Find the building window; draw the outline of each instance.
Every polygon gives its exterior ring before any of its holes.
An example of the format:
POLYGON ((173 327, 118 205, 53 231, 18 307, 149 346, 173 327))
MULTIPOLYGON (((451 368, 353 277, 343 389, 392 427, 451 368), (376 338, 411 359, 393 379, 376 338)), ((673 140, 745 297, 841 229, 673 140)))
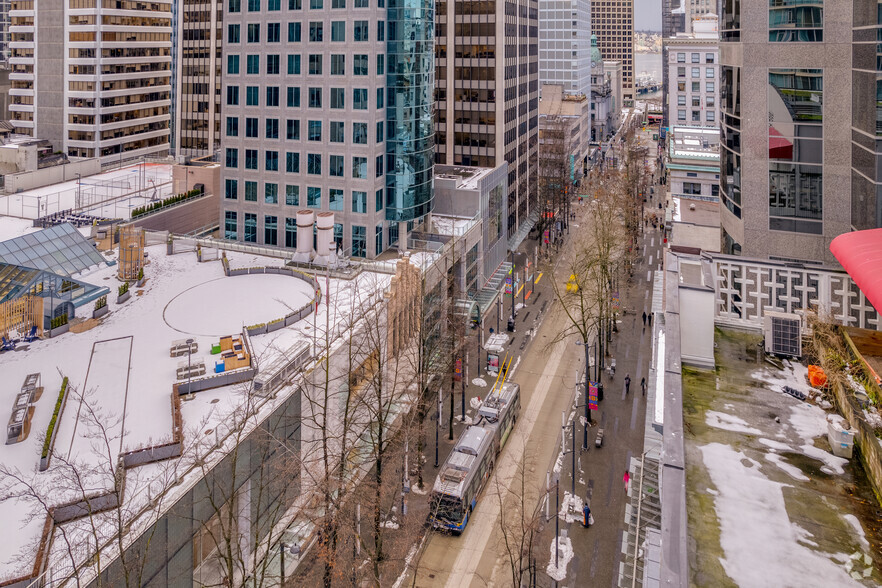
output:
POLYGON ((247 24, 247 43, 260 43, 260 24, 255 23, 247 24))
POLYGON ((345 142, 345 123, 341 121, 330 121, 330 136, 329 141, 332 143, 341 143, 345 142))
POLYGON ((234 241, 239 238, 236 214, 236 210, 224 210, 224 238, 230 241, 234 241))
POLYGON ((310 0, 310 9, 313 10, 321 10, 323 7, 323 0, 310 0))
POLYGON ((382 177, 384 173, 384 157, 385 156, 381 155, 376 157, 375 164, 375 177, 382 177))
POLYGON ((239 133, 239 117, 226 117, 226 136, 231 137, 237 137, 239 133))
POLYGON ((313 42, 319 43, 323 42, 323 22, 319 21, 317 22, 309 22, 309 34, 308 41, 313 42))
POLYGON ((330 88, 330 109, 345 109, 345 88, 330 88))
POLYGON ((384 121, 378 121, 376 124, 376 131, 375 129, 376 141, 378 143, 382 143, 384 140, 384 121))
POLYGON ((699 82, 694 81, 691 83, 692 91, 692 92, 696 93, 700 92, 700 87, 701 83, 699 82))
POLYGON ((246 106, 259 106, 259 86, 246 86, 246 106))
POLYGON ((700 99, 700 95, 692 95, 691 99, 691 103, 693 107, 699 107, 701 106, 700 99))
POLYGON ((694 63, 700 63, 700 54, 698 53, 691 53, 691 62, 694 63))
POLYGON ((225 179, 225 198, 227 199, 238 200, 238 180, 237 179, 225 179))
POLYGON ((700 76, 700 68, 696 67, 692 67, 694 68, 691 68, 691 77, 694 78, 699 78, 700 76))
POLYGON ((377 109, 380 109, 384 107, 384 87, 378 87, 376 95, 377 105, 377 109))
POLYGON ((310 208, 321 208, 321 188, 317 187, 307 187, 307 201, 306 205, 310 208))
POLYGON ((322 75, 322 54, 309 54, 309 69, 308 73, 311 75, 322 75))
POLYGON ((715 63, 715 55, 712 53, 706 53, 705 56, 705 63, 710 64, 715 63))
POLYGON ((352 213, 367 213, 367 193, 363 191, 352 191, 352 213))
POLYGON ((258 131, 259 119, 250 117, 246 117, 245 122, 245 138, 258 138, 258 131))
POLYGON ((367 179, 367 157, 352 157, 352 177, 356 179, 367 179))
POLYGON ((322 108, 322 89, 320 88, 311 87, 309 90, 309 99, 308 106, 311 108, 322 108))
POLYGON ((377 63, 377 70, 376 75, 383 75, 385 67, 384 66, 385 61, 384 60, 385 56, 382 54, 378 54, 376 59, 377 63))
POLYGON ((269 182, 265 183, 265 204, 278 204, 278 184, 269 182))
POLYGON ((698 111, 694 110, 692 111, 691 112, 691 118, 692 122, 700 122, 701 118, 700 120, 701 111, 698 111))
POLYGON ((706 112, 706 121, 709 122, 715 122, 715 113, 713 110, 709 110, 707 111, 706 112))
POLYGON ((683 66, 681 66, 677 68, 677 74, 678 78, 684 78, 686 75, 686 68, 683 66))
POLYGON ((244 198, 246 202, 257 202, 257 193, 258 183, 255 181, 245 181, 245 198, 244 198))
POLYGON ((351 227, 352 231, 352 257, 360 257, 362 258, 366 257, 366 227, 354 225, 351 227))
POLYGON ((384 189, 378 189, 375 194, 375 210, 378 212, 383 210, 384 202, 384 189))
POLYGON ((345 54, 331 54, 331 60, 330 75, 345 75, 345 54))
POLYGON ((377 22, 377 41, 381 42, 385 40, 385 24, 382 20, 377 22))
POLYGON ((684 109, 678 109, 678 121, 685 121, 686 119, 686 110, 684 109))
POLYGON ((296 218, 285 218, 285 248, 296 248, 297 231, 296 218))
POLYGON ((683 182, 683 193, 686 195, 701 195, 701 184, 699 183, 683 182))
POLYGON ((329 190, 329 200, 328 209, 331 211, 343 211, 344 203, 344 193, 342 189, 337 189, 333 188, 329 190))
POLYGON ((677 53, 677 63, 685 63, 686 59, 686 57, 685 53, 677 53))
POLYGON ((244 213, 244 242, 257 243, 257 215, 252 213, 244 213))
POLYGON ((705 85, 706 92, 710 93, 714 93, 715 91, 715 82, 706 82, 705 85))
POLYGON ((300 152, 286 152, 286 173, 300 173, 300 152))
POLYGON ((289 22, 288 25, 288 42, 291 43, 297 42, 301 42, 302 28, 301 22, 289 22))
POLYGON ((705 100, 705 104, 707 107, 712 108, 715 106, 715 97, 712 95, 706 95, 705 100))
POLYGON ((345 0, 332 0, 332 4, 331 8, 334 9, 345 9, 345 4, 346 4, 345 0))
POLYGON ((334 177, 343 177, 344 173, 344 165, 345 157, 341 155, 329 155, 329 176, 334 177))
POLYGON ((265 152, 265 171, 278 171, 278 152, 269 150, 265 152))
POLYGON ((286 185, 285 202, 286 206, 299 206, 299 186, 295 185, 286 185))
POLYGON ((247 66, 246 73, 253 75, 259 74, 259 67, 260 55, 247 55, 247 66))
POLYGON ((321 175, 321 161, 322 157, 321 154, 308 154, 308 168, 307 173, 311 175, 321 175))
POLYGON ((245 149, 245 169, 256 170, 258 169, 258 151, 254 149, 245 149))
POLYGON ((358 42, 365 41, 369 41, 369 34, 368 21, 364 20, 360 20, 358 21, 354 21, 353 31, 354 41, 358 42))
POLYGON ((281 7, 281 3, 280 0, 268 0, 268 4, 267 7, 268 11, 280 11, 281 7))
POLYGON ((302 0, 288 0, 288 10, 291 11, 301 10, 302 8, 302 0))
POLYGON ((237 240, 237 212, 227 210, 225 213, 224 238, 228 240, 237 240))
POLYGON ((286 122, 286 139, 300 141, 300 121, 296 119, 287 119, 286 122))
POLYGON ((382 222, 375 227, 375 248, 376 256, 383 252, 383 227, 382 222))
POLYGON ((287 57, 287 73, 290 75, 301 75, 301 54, 288 54, 287 57))
POLYGON ((225 167, 230 168, 238 168, 238 149, 232 148, 226 148, 225 161, 225 167))
POLYGON ((366 88, 354 88, 353 91, 353 110, 368 110, 368 92, 366 88))
POLYGON ((227 91, 227 105, 239 105, 239 86, 228 86, 227 91))
POLYGON ((279 75, 280 71, 280 55, 267 55, 267 68, 266 73, 269 75, 279 75))
POLYGON ((331 21, 331 42, 345 42, 345 21, 331 21))
POLYGON ((277 216, 264 216, 264 244, 269 245, 277 245, 277 216))
POLYGON ((680 93, 677 97, 677 104, 681 106, 685 106, 686 104, 686 96, 680 93))
POLYGON ((322 121, 310 120, 308 123, 308 141, 315 141, 317 142, 322 140, 322 121))
POLYGON ((705 68, 705 78, 708 79, 714 79, 715 77, 715 72, 714 68, 710 67, 706 67, 708 68, 705 68))
POLYGON ((241 0, 229 0, 228 7, 228 13, 236 13, 241 12, 241 0))
POLYGON ((353 138, 352 140, 353 144, 367 144, 368 140, 367 133, 367 123, 361 122, 354 122, 353 125, 353 138))
POLYGON ((801 0, 797 2, 792 0, 783 1, 778 0, 769 2, 769 42, 823 42, 823 0, 801 0))
POLYGON ((279 123, 278 119, 266 119, 265 130, 265 135, 266 139, 278 139, 279 127, 279 123))
POLYGON ((368 76, 368 55, 358 54, 353 56, 353 75, 358 76, 368 76))
POLYGON ((239 55, 228 55, 228 65, 227 69, 229 74, 240 74, 240 64, 239 55))
POLYGON ((300 87, 287 87, 287 107, 292 108, 300 108, 300 87))
POLYGON ((250 12, 260 12, 260 0, 248 0, 247 4, 249 13, 250 12))

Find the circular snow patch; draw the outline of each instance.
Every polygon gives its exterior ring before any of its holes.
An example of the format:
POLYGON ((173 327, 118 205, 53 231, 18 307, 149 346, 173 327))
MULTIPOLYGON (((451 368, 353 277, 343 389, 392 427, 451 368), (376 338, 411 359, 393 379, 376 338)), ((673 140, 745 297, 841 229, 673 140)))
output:
POLYGON ((203 283, 188 289, 175 296, 166 306, 163 313, 164 322, 182 334, 204 336, 223 336, 241 332, 243 327, 269 322, 282 317, 302 307, 313 298, 312 288, 302 280, 289 276, 274 274, 249 274, 239 276, 225 277, 203 283))

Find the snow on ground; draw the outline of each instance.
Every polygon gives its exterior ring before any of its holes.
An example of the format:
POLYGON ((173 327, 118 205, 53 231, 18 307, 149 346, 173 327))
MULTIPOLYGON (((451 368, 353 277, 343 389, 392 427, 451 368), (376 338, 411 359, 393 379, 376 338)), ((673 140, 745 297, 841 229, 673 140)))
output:
POLYGON ((865 532, 860 522, 855 515, 849 513, 842 516, 855 530, 857 538, 862 548, 866 551, 870 551, 870 546, 865 534, 865 532))
POLYGON ((269 322, 301 308, 315 296, 312 287, 304 281, 287 276, 270 274, 249 275, 222 277, 196 285, 182 292, 168 303, 163 313, 163 318, 170 327, 184 335, 221 336, 240 331, 246 326, 269 322), (192 312, 195 306, 200 306, 200 313, 192 312))
POLYGON ((556 541, 552 539, 550 547, 550 559, 545 571, 553 580, 562 581, 566 578, 566 569, 574 554, 570 538, 568 537, 560 537, 557 541, 557 551, 559 551, 559 559, 557 565, 555 565, 556 559, 556 541))
POLYGON ((795 527, 788 515, 782 490, 786 485, 772 481, 760 472, 759 463, 732 447, 717 442, 699 447, 706 468, 719 494, 714 498, 716 514, 720 525, 720 543, 724 553, 721 562, 728 576, 739 586, 859 586, 846 571, 830 558, 807 547, 800 540, 806 532, 795 527))
POLYGON ((487 381, 482 378, 474 378, 471 383, 476 386, 481 387, 485 387, 488 385, 487 381))
POLYGON ((770 452, 764 456, 766 460, 775 464, 783 471, 795 479, 801 481, 809 481, 810 479, 802 473, 800 469, 790 464, 781 456, 775 453, 770 452))
MULTIPOLYGON (((221 261, 197 263, 194 251, 167 257, 164 245, 147 247, 150 263, 145 267, 146 283, 142 292, 134 287, 130 301, 116 305, 117 267, 98 267, 76 276, 84 281, 111 289, 107 299, 111 312, 90 330, 38 341, 0 355, 0 372, 6 385, 0 387, 0 404, 11 405, 25 375, 40 371, 45 392, 35 406, 30 435, 23 443, 0 446, 0 463, 29 477, 35 474, 42 443, 64 375, 77 390, 90 389, 102 408, 102 420, 109 423, 125 417, 125 436, 115 449, 125 451, 170 440, 172 427, 170 396, 177 366, 188 357, 169 357, 170 343, 187 337, 162 319, 169 302, 185 292, 195 289, 206 296, 192 298, 187 306, 189 316, 179 318, 198 326, 211 323, 209 319, 230 320, 226 334, 237 334, 253 309, 258 323, 278 318, 280 299, 296 309, 311 297, 311 286, 295 277, 259 274, 224 278, 221 261), (128 395, 120 388, 122 357, 114 356, 111 362, 100 361, 104 374, 87 374, 94 343, 130 337, 131 361, 128 371, 128 395), (241 288, 253 288, 260 302, 234 312, 231 320, 211 295, 225 292, 229 299, 241 288)), ((270 362, 296 344, 312 340, 315 325, 330 325, 334 337, 356 318, 370 300, 379 298, 390 283, 391 275, 363 273, 351 281, 319 279, 324 298, 318 312, 292 326, 250 339, 257 360, 270 362)), ((33 564, 33 553, 25 548, 39 535, 45 515, 33 517, 22 501, 10 500, 0 502, 0 519, 6 528, 17 531, 0 535, 0 580, 13 576, 33 564)), ((245 396, 234 386, 198 393, 193 400, 182 404, 185 430, 201 429, 206 440, 215 438, 204 433, 224 424, 245 396)), ((150 499, 149 478, 140 477, 156 468, 150 465, 127 472, 126 493, 146 502, 150 499)), ((204 361, 209 371, 214 364, 210 349, 221 329, 213 328, 193 337, 199 347, 190 362, 204 361)), ((71 427, 78 405, 71 396, 59 425, 57 452, 66 444, 70 453, 71 427)), ((227 255, 232 268, 280 265, 281 260, 228 251, 227 255)), ((50 472, 36 475, 37 485, 49 491, 55 491, 50 472)), ((91 315, 92 303, 77 309, 77 315, 91 315)), ((177 459, 166 463, 179 468, 177 459)))
POLYGON ((0 242, 40 230, 33 226, 33 220, 23 219, 0 215, 0 242))
POLYGON ((582 513, 583 503, 582 499, 578 496, 572 495, 569 491, 565 491, 558 515, 560 519, 569 524, 579 521, 581 524, 583 515, 582 513))
POLYGON ((706 413, 706 424, 713 427, 734 432, 756 435, 760 435, 761 431, 749 426, 746 421, 736 416, 731 414, 708 410, 706 413))
POLYGON ((166 164, 148 163, 141 165, 135 165, 83 178, 79 187, 76 179, 0 197, 0 214, 30 219, 77 207, 79 203, 87 214, 115 218, 129 218, 132 208, 142 206, 152 200, 160 200, 172 195, 171 175, 173 166, 166 164), (141 195, 133 195, 120 200, 108 201, 139 190, 141 195))
POLYGON ((824 463, 821 470, 829 473, 844 474, 844 466, 849 460, 838 457, 823 449, 814 446, 814 438, 827 434, 827 426, 826 413, 819 407, 803 402, 791 406, 791 414, 788 420, 789 425, 804 442, 800 448, 803 453, 824 463))
POLYGON ((788 360, 783 360, 784 369, 773 369, 769 366, 755 371, 750 374, 750 377, 756 380, 765 382, 770 389, 780 390, 785 385, 789 386, 798 390, 805 391, 809 388, 807 381, 808 367, 801 364, 791 362, 788 360))

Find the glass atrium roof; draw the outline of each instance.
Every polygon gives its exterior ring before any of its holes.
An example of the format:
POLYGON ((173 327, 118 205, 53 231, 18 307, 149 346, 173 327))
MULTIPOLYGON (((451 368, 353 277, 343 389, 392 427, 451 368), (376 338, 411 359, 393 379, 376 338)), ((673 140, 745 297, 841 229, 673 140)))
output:
POLYGON ((88 240, 68 222, 5 241, 0 242, 0 262, 8 264, 49 271, 57 274, 69 276, 80 272, 106 261, 88 240))
POLYGON ((15 299, 21 296, 29 294, 63 300, 71 301, 76 307, 109 292, 109 288, 96 286, 48 271, 8 264, 0 262, 0 303, 15 299))

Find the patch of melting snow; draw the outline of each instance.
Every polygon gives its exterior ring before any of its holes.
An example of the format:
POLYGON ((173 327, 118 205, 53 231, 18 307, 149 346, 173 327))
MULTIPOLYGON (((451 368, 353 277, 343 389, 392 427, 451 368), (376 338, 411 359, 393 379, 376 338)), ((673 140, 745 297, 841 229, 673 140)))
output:
POLYGON ((546 572, 553 580, 562 581, 566 578, 566 569, 574 554, 570 538, 568 537, 560 537, 557 542, 558 544, 559 558, 558 565, 555 566, 556 555, 555 550, 555 545, 556 541, 552 538, 550 549, 551 558, 546 568, 546 572))
POLYGON ((482 387, 486 387, 488 385, 486 381, 482 378, 474 378, 471 383, 476 386, 482 387))
POLYGON ((842 515, 845 520, 855 529, 855 534, 858 541, 864 551, 869 551, 870 547, 868 540, 866 538, 864 530, 860 522, 856 516, 850 513, 842 515))
POLYGON ((734 432, 738 432, 748 434, 758 435, 763 434, 757 429, 750 427, 746 421, 737 416, 716 411, 709 410, 706 413, 705 423, 709 426, 734 432))
POLYGON ((808 477, 804 475, 800 469, 787 462, 785 458, 775 453, 768 453, 764 456, 766 460, 775 464, 780 469, 795 479, 801 481, 811 481, 808 477))
POLYGON ((801 534, 790 521, 782 490, 786 485, 771 480, 762 474, 759 468, 745 466, 751 461, 744 453, 724 444, 713 443, 699 447, 706 468, 719 494, 714 497, 714 507, 720 526, 720 544, 724 553, 721 562, 726 573, 739 586, 859 586, 840 565, 831 560, 831 555, 815 551, 799 542, 801 534))
POLYGON ((787 444, 769 439, 764 438, 760 438, 759 441, 762 444, 774 450, 789 451, 793 451, 793 449, 787 444))
POLYGON ((565 490, 560 510, 558 514, 559 518, 563 520, 567 523, 582 522, 582 510, 583 502, 580 497, 574 496, 569 492, 565 490))

